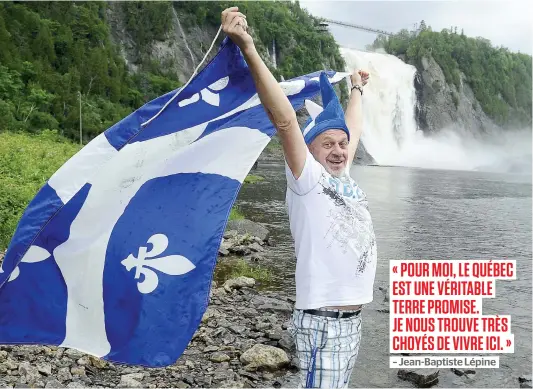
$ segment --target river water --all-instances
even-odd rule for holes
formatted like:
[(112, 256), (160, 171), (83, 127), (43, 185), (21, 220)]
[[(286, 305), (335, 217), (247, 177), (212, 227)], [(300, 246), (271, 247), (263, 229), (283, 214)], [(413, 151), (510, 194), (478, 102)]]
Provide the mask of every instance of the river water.
[[(389, 304), (383, 301), (384, 296), (378, 287), (389, 288), (389, 260), (496, 259), (506, 258), (517, 260), (517, 280), (496, 282), (496, 298), (483, 300), (483, 315), (511, 315), (511, 331), (515, 337), (515, 354), (500, 354), (500, 369), (477, 369), (475, 374), (457, 376), (448, 368), (441, 368), (439, 387), (519, 387), (518, 377), (532, 373), (532, 239), (532, 188), (531, 175), (520, 175), (464, 171), (453, 171), (381, 166), (353, 166), (351, 174), (367, 194), (376, 232), (378, 248), (378, 266), (375, 284), (374, 301), (364, 309), (363, 336), (358, 360), (349, 387), (411, 387), (410, 383), (397, 378), (397, 369), (389, 369)], [(285, 205), (286, 184), (282, 164), (262, 162), (255, 173), (264, 177), (264, 181), (243, 187), (236, 203), (248, 218), (265, 224), (271, 231), (275, 245), (262, 265), (271, 268), (275, 280), (264, 288), (287, 290), (294, 294), (295, 260)]]

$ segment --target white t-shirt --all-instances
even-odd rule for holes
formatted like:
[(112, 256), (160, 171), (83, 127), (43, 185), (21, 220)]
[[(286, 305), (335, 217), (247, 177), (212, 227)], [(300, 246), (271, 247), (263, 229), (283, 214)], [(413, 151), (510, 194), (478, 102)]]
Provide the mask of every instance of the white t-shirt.
[(337, 306), (367, 304), (373, 300), (373, 286), (375, 277), (377, 260), (376, 240), (365, 194), (347, 173), (342, 179), (330, 175), (308, 150), (304, 168), (300, 177), (296, 180), (286, 162), (286, 174), (288, 185), (286, 198), (292, 235), (294, 239), (297, 260), (296, 271), (296, 309), (314, 309), (326, 306)]

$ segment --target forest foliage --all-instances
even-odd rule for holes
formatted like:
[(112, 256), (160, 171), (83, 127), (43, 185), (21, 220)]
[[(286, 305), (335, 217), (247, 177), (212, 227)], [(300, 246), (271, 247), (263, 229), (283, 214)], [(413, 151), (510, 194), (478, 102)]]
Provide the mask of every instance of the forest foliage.
[[(83, 129), (84, 144), (148, 101), (180, 86), (176, 74), (150, 57), (153, 42), (169, 39), (173, 32), (173, 8), (188, 15), (185, 22), (218, 27), (221, 11), (233, 2), (119, 2), (124, 25), (140, 54), (136, 72), (128, 71), (121, 49), (113, 42), (108, 15), (109, 7), (108, 2), (0, 2), (0, 114), (3, 119), (0, 123), (0, 131), (10, 130), (37, 133), (45, 129), (56, 130), (67, 138), (79, 141), (80, 115)], [(344, 62), (332, 35), (317, 31), (318, 20), (310, 15), (295, 2), (243, 2), (237, 4), (247, 16), (258, 45), (264, 48), (271, 47), (275, 39), (279, 60), (277, 69), (271, 68), (276, 77), (285, 79), (326, 68), (344, 71)], [(343, 100), (347, 95), (347, 88), (342, 88)]]

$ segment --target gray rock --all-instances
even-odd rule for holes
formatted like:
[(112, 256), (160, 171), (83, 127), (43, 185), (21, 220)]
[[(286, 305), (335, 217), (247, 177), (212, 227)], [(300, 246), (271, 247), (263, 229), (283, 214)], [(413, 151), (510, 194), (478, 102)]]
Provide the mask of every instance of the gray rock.
[(68, 381), (72, 379), (72, 375), (68, 367), (63, 367), (59, 369), (56, 375), (56, 378), (61, 382), (63, 382)]
[[(229, 371), (225, 368), (218, 368), (220, 369), (216, 369), (213, 373), (213, 381), (218, 382), (223, 382), (228, 380), (232, 378), (233, 374), (233, 373)], [(219, 385), (216, 386), (219, 387)]]
[(222, 256), (228, 256), (230, 254), (229, 250), (221, 246), (220, 248), (219, 246), (219, 250), (218, 253)]
[(210, 356), (210, 360), (213, 362), (219, 362), (217, 363), (229, 361), (231, 359), (227, 354), (220, 352), (215, 352)]
[(439, 370), (435, 371), (428, 369), (412, 370), (400, 369), (397, 374), (400, 379), (405, 380), (411, 382), (416, 386), (420, 388), (427, 388), (436, 385), (439, 381)]
[(239, 313), (243, 316), (247, 318), (256, 318), (258, 315), (258, 311), (252, 308), (245, 308)]
[(463, 376), (465, 374), (463, 370), (455, 368), (451, 368), (451, 371), (458, 376)]
[(188, 375), (187, 375), (183, 377), (183, 382), (187, 383), (185, 384), (193, 385), (194, 383), (194, 378), (192, 376)]
[(256, 242), (255, 242), (250, 245), (249, 246), (250, 250), (254, 252), (264, 252), (264, 248), (259, 244)]
[(247, 378), (253, 381), (258, 381), (259, 379), (260, 378), (256, 375), (250, 372), (241, 369), (241, 370), (238, 371), (238, 374), (243, 377)]
[(5, 363), (6, 368), (9, 370), (14, 370), (18, 368), (18, 364), (12, 359), (8, 357)]
[(240, 381), (237, 381), (230, 380), (222, 382), (217, 386), (220, 388), (244, 388), (245, 386), (244, 382)]
[(85, 367), (83, 366), (75, 366), (71, 367), (70, 371), (73, 376), (84, 376), (85, 374)]
[(229, 292), (233, 289), (240, 289), (244, 287), (248, 287), (250, 288), (254, 287), (256, 282), (255, 279), (248, 277), (241, 276), (239, 277), (227, 280), (224, 284), (223, 287), (227, 292)]
[(259, 311), (285, 312), (288, 313), (292, 312), (292, 306), (287, 302), (280, 300), (268, 297), (261, 296), (257, 295), (250, 302), (255, 305)]
[(205, 323), (209, 321), (210, 319), (215, 318), (221, 317), (223, 315), (217, 309), (210, 307), (208, 307), (205, 312), (202, 318), (202, 323)]
[(389, 295), (388, 290), (387, 288), (379, 287), (377, 288), (383, 293), (384, 297), (384, 298), (383, 302), (385, 303), (389, 302)]
[(279, 348), (260, 344), (256, 344), (250, 349), (243, 353), (240, 357), (240, 361), (245, 365), (245, 369), (249, 371), (259, 369), (257, 368), (278, 369), (289, 363), (289, 359), (285, 351)]
[(217, 351), (219, 350), (219, 347), (217, 346), (208, 346), (203, 350), (205, 354), (206, 353)]
[(203, 377), (199, 377), (197, 380), (199, 388), (200, 387), (211, 387), (213, 379), (209, 376), (205, 376)]
[(45, 384), (45, 388), (64, 388), (64, 385), (56, 379), (52, 377), (49, 377)]
[(260, 254), (256, 253), (253, 253), (250, 257), (250, 261), (255, 262), (260, 262), (264, 259), (263, 258)]
[(70, 388), (84, 388), (87, 386), (82, 383), (83, 382), (78, 381), (75, 381), (71, 382), (65, 387)]
[(81, 352), (77, 350), (68, 348), (70, 349), (68, 349), (65, 350), (64, 355), (65, 355), (72, 359), (77, 360), (85, 355)]
[(89, 356), (84, 356), (77, 360), (77, 364), (83, 366), (90, 365), (90, 361)]
[(532, 378), (531, 374), (529, 375), (524, 375), (519, 377), (518, 379), (520, 386), (520, 388), (532, 388)]
[(38, 371), (36, 367), (32, 366), (29, 362), (25, 361), (19, 364), (18, 371), (20, 376), (24, 378), (27, 383), (31, 384), (35, 384), (36, 382), (41, 380), (41, 376)]
[(281, 338), (278, 343), (280, 347), (287, 351), (291, 352), (294, 351), (295, 347), (294, 341), (290, 334), (286, 332), (282, 332)]
[(233, 220), (228, 222), (226, 230), (229, 231), (234, 230), (240, 235), (249, 235), (254, 237), (258, 237), (260, 240), (265, 241), (269, 238), (269, 232), (267, 228), (260, 224), (251, 221), (246, 219), (242, 219), (240, 220)]
[(224, 234), (224, 239), (232, 239), (237, 237), (238, 236), (238, 232), (235, 230), (226, 230)]
[(294, 356), (291, 358), (290, 367), (295, 368), (300, 368), (298, 356)]
[(236, 334), (242, 334), (246, 331), (246, 327), (237, 325), (232, 325), (227, 328), (231, 329), (229, 330)]
[(235, 246), (231, 247), (230, 252), (240, 256), (246, 256), (252, 253), (249, 247), (244, 245), (237, 245), (239, 246)]
[(143, 379), (144, 375), (143, 373), (132, 373), (130, 374), (126, 374), (121, 376), (120, 381), (117, 387), (122, 388), (139, 388), (144, 386), (139, 382)]
[(41, 373), (47, 376), (50, 376), (52, 373), (52, 366), (50, 363), (42, 362), (40, 363), (38, 363), (36, 367), (39, 373)]
[(99, 369), (103, 369), (107, 367), (108, 367), (108, 363), (105, 360), (91, 356), (90, 355), (89, 359), (92, 366)]
[(265, 334), (269, 339), (274, 340), (280, 340), (282, 336), (282, 332), (281, 328), (277, 327), (270, 330), (265, 331)]
[(0, 362), (2, 362), (6, 361), (8, 355), (7, 351), (1, 350), (0, 351)]

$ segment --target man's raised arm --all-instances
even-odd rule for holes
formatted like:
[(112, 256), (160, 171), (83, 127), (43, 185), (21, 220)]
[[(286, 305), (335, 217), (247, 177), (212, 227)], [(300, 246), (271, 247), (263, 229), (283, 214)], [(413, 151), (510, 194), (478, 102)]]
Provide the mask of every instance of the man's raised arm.
[(236, 7), (226, 9), (222, 13), (222, 29), (228, 36), (241, 50), (252, 74), (259, 97), (263, 106), (276, 129), (281, 140), (286, 161), (295, 178), (299, 178), (305, 163), (307, 152), (307, 147), (297, 121), (296, 114), (287, 97), (276, 80), (260, 57), (256, 49), (252, 38), (247, 32), (246, 18)]
[(352, 87), (357, 88), (352, 90), (349, 102), (345, 114), (346, 124), (350, 132), (350, 140), (348, 148), (348, 161), (347, 166), (351, 168), (362, 132), (363, 125), (362, 112), (362, 87), (366, 84), (369, 77), (368, 72), (359, 71), (355, 71), (351, 76)]

